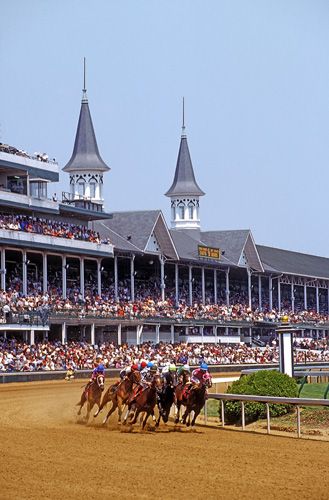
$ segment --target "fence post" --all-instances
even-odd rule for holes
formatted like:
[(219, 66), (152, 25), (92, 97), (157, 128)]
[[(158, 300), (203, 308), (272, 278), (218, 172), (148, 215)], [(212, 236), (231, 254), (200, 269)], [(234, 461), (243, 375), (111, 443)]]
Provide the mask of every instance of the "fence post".
[(266, 403), (266, 407), (267, 419), (267, 434), (270, 434), (270, 412), (269, 405), (270, 404)]
[(204, 412), (204, 421), (206, 425), (207, 423), (207, 412), (208, 414), (207, 409), (207, 400), (205, 401)]
[(300, 408), (301, 407), (297, 406), (297, 434), (299, 439), (301, 436), (301, 431), (300, 414)]
[(245, 408), (244, 401), (241, 401), (242, 413), (242, 429), (245, 430)]
[(221, 413), (222, 427), (226, 426), (225, 425), (225, 409), (224, 400), (221, 400)]

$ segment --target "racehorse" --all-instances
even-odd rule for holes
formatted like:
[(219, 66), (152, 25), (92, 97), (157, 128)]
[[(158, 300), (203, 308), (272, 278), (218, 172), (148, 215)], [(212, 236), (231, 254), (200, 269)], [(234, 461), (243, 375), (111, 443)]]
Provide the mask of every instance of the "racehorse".
[(117, 384), (110, 386), (104, 395), (100, 407), (94, 415), (96, 417), (108, 402), (112, 402), (112, 406), (109, 411), (104, 420), (103, 419), (103, 424), (105, 424), (112, 413), (118, 408), (119, 420), (119, 424), (121, 421), (122, 411), (125, 404), (127, 404), (130, 397), (133, 392), (133, 388), (134, 384), (138, 384), (141, 379), (141, 373), (137, 371), (133, 371), (124, 378), (124, 379)]
[(105, 379), (104, 375), (98, 374), (95, 380), (89, 383), (82, 393), (80, 401), (76, 406), (80, 406), (78, 413), (78, 415), (81, 415), (81, 411), (83, 406), (87, 401), (87, 407), (86, 422), (88, 422), (91, 410), (96, 403), (100, 407), (101, 397), (102, 393), (104, 389), (104, 385)]
[(149, 416), (152, 415), (155, 420), (154, 412), (154, 408), (156, 404), (157, 398), (157, 391), (161, 389), (162, 385), (162, 381), (160, 375), (155, 375), (149, 387), (146, 388), (139, 393), (128, 405), (128, 412), (125, 421), (129, 415), (130, 419), (130, 424), (135, 424), (140, 413), (145, 412), (145, 416), (143, 420), (142, 429), (144, 429), (146, 423)]
[[(200, 386), (192, 387), (187, 393), (184, 384), (180, 384), (176, 387), (175, 396), (177, 411), (175, 421), (176, 425), (179, 421), (180, 408), (183, 404), (186, 408), (186, 409), (182, 418), (182, 423), (188, 426), (194, 426), (196, 419), (204, 406), (206, 400), (207, 394), (207, 387), (211, 387), (212, 383), (210, 378), (203, 383), (200, 383)], [(192, 410), (194, 413), (193, 418), (191, 422), (191, 414)]]
[(175, 391), (175, 385), (177, 378), (176, 373), (172, 372), (168, 372), (165, 376), (165, 383), (161, 389), (157, 391), (157, 405), (159, 410), (159, 414), (158, 418), (156, 422), (156, 426), (158, 428), (161, 417), (166, 424), (168, 421), (171, 408), (174, 401)]

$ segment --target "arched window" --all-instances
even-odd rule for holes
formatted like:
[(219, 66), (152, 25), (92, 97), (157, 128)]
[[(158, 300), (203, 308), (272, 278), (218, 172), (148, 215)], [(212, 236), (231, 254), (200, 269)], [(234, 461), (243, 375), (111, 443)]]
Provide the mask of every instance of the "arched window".
[(179, 217), (182, 221), (185, 217), (185, 207), (183, 203), (181, 201), (178, 206), (178, 211)]

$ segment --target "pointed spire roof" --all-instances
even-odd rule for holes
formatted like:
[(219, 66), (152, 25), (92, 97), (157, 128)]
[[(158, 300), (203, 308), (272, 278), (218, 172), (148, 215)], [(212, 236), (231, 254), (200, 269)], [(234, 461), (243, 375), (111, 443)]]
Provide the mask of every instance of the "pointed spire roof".
[(189, 150), (185, 130), (185, 121), (184, 98), (183, 101), (183, 118), (182, 131), (180, 145), (174, 179), (172, 185), (165, 195), (169, 197), (176, 196), (202, 196), (206, 194), (201, 190), (196, 181)]
[(89, 107), (85, 84), (85, 69), (84, 71), (84, 85), (79, 120), (75, 140), (73, 152), (71, 158), (67, 164), (63, 169), (64, 172), (83, 171), (90, 171), (95, 170), (103, 172), (109, 171), (110, 169), (101, 158), (98, 148)]

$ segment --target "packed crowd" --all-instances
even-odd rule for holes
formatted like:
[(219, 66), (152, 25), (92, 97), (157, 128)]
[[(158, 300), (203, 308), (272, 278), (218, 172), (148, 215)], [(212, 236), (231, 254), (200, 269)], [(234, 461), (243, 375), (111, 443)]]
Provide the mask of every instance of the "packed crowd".
[[(177, 365), (186, 364), (196, 366), (203, 362), (212, 365), (235, 364), (261, 364), (278, 363), (279, 357), (278, 349), (275, 340), (264, 348), (256, 347), (250, 347), (244, 344), (230, 345), (206, 344), (202, 345), (196, 344), (177, 344), (161, 343), (157, 345), (146, 343), (140, 346), (130, 346), (126, 345), (118, 346), (112, 343), (106, 343), (95, 346), (81, 342), (71, 342), (67, 344), (45, 342), (37, 344), (31, 346), (14, 340), (9, 341), (2, 339), (0, 343), (0, 371), (5, 372), (28, 371), (44, 371), (65, 370), (69, 368), (76, 370), (86, 369), (91, 370), (95, 367), (96, 356), (102, 355), (102, 362), (106, 368), (122, 368), (133, 363), (137, 363), (143, 360), (155, 362), (160, 368), (171, 362)], [(295, 362), (316, 361), (329, 361), (329, 355), (328, 344), (324, 345), (318, 344), (316, 349), (295, 349)]]
[(171, 299), (160, 301), (149, 298), (133, 301), (115, 301), (113, 295), (95, 296), (88, 296), (84, 298), (77, 290), (70, 298), (64, 299), (58, 295), (38, 293), (32, 295), (22, 296), (19, 291), (14, 288), (9, 291), (0, 291), (0, 312), (3, 319), (9, 321), (13, 315), (42, 311), (48, 315), (67, 315), (81, 319), (88, 316), (97, 318), (122, 319), (130, 319), (162, 318), (180, 322), (184, 320), (196, 320), (215, 321), (220, 324), (234, 321), (275, 323), (282, 321), (293, 323), (302, 323), (323, 324), (329, 322), (329, 316), (311, 311), (294, 312), (288, 311), (266, 310), (252, 309), (243, 304), (226, 305), (212, 304), (204, 305), (198, 302), (191, 306), (181, 300), (177, 306)]
[(0, 214), (0, 229), (4, 229), (24, 232), (41, 234), (54, 237), (59, 237), (68, 239), (88, 241), (96, 243), (102, 243), (107, 244), (109, 243), (108, 239), (103, 240), (98, 233), (86, 227), (87, 226), (69, 224), (64, 222), (25, 216), (21, 215), (8, 215)]
[[(47, 162), (49, 162), (49, 158), (47, 154), (45, 153), (37, 153), (37, 152), (32, 155), (28, 154), (26, 151), (18, 149), (16, 147), (1, 143), (0, 144), (0, 152), (3, 152), (20, 156), (27, 158), (36, 159), (40, 161)], [(57, 161), (53, 158), (51, 162), (53, 163)]]

